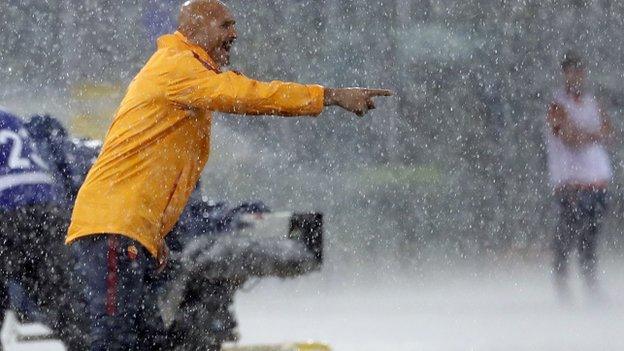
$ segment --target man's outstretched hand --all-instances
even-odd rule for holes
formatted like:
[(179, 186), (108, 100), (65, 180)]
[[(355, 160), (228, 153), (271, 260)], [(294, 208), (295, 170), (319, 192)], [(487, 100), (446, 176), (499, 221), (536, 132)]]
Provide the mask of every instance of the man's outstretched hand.
[(383, 89), (353, 88), (325, 88), (325, 106), (338, 106), (361, 117), (365, 115), (370, 110), (375, 109), (375, 105), (373, 98), (381, 96), (392, 96), (393, 92), (389, 90)]

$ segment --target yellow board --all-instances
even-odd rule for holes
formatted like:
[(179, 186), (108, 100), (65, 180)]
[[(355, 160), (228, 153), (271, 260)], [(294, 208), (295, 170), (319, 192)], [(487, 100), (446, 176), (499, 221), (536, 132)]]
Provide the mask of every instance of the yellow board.
[(312, 342), (308, 342), (306, 343), (294, 343), (286, 344), (264, 345), (234, 345), (226, 346), (222, 349), (225, 351), (331, 351), (331, 349), (328, 345), (320, 343)]

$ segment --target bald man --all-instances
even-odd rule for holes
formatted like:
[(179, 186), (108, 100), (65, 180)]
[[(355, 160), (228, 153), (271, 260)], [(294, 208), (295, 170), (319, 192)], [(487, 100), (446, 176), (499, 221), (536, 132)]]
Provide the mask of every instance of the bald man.
[(327, 106), (337, 106), (361, 116), (374, 107), (373, 97), (392, 95), (388, 90), (352, 88), (346, 89), (331, 89), (320, 86), (281, 82), (259, 82), (223, 68), (229, 64), (231, 46), (237, 38), (236, 23), (229, 9), (218, 0), (193, 0), (185, 3), (180, 11), (178, 32), (159, 38), (157, 50), (131, 83), (109, 130), (99, 157), (89, 173), (77, 197), (66, 243), (70, 245), (76, 260), (76, 268), (83, 280), (91, 321), (91, 350), (119, 350), (158, 349), (164, 332), (155, 301), (145, 301), (149, 282), (166, 261), (167, 251), (164, 239), (176, 223), (208, 159), (210, 147), (211, 113), (216, 112), (246, 115), (316, 116)]

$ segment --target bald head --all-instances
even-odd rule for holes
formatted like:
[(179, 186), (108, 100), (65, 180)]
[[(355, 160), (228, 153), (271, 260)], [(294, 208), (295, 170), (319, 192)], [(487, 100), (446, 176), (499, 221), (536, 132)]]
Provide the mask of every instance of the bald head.
[(212, 58), (215, 62), (221, 66), (229, 64), (231, 46), (238, 36), (235, 27), (235, 21), (228, 7), (222, 2), (218, 0), (189, 0), (182, 5), (179, 16), (179, 21), (178, 30), (187, 37), (190, 42), (203, 48)]
[(206, 20), (214, 19), (225, 12), (229, 12), (227, 6), (218, 0), (188, 0), (181, 7), (178, 19), (179, 19), (179, 30), (184, 32), (192, 32), (199, 26), (204, 25)]

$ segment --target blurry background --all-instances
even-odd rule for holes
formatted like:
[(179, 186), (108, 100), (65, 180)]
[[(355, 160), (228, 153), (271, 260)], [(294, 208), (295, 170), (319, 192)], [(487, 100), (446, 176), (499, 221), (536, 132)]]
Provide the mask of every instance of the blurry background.
[[(556, 215), (547, 181), (543, 136), (545, 112), (554, 90), (560, 86), (559, 63), (562, 53), (572, 47), (587, 56), (593, 88), (613, 117), (619, 134), (623, 129), (624, 83), (623, 43), (624, 2), (609, 0), (272, 0), (229, 0), (238, 20), (239, 37), (233, 56), (233, 68), (259, 79), (297, 80), (334, 86), (367, 85), (394, 89), (398, 96), (380, 104), (379, 109), (362, 121), (338, 111), (327, 112), (317, 120), (218, 116), (215, 121), (213, 154), (204, 175), (204, 188), (209, 198), (230, 200), (261, 199), (277, 209), (318, 210), (326, 213), (329, 253), (325, 273), (330, 281), (357, 280), (364, 276), (399, 280), (398, 270), (425, 279), (431, 267), (477, 266), (472, 274), (491, 275), (481, 268), (484, 263), (520, 262), (535, 265), (547, 277), (550, 261), (548, 246)], [(116, 1), (72, 0), (5, 0), (0, 3), (0, 103), (24, 116), (47, 111), (63, 119), (76, 134), (102, 137), (129, 81), (155, 49), (154, 38), (175, 28), (175, 17), (180, 0), (120, 0)], [(612, 147), (616, 179), (612, 188), (611, 215), (603, 233), (602, 247), (614, 260), (624, 254), (621, 163), (624, 146), (620, 140)]]

